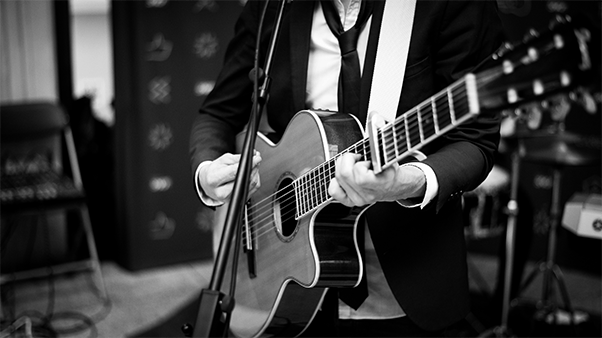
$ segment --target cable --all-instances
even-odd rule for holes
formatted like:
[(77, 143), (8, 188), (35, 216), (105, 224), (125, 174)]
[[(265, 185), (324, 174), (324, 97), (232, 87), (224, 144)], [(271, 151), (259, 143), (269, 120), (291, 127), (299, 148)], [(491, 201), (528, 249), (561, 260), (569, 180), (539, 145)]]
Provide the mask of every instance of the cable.
[[(104, 319), (110, 312), (112, 308), (112, 304), (109, 298), (103, 299), (102, 306), (98, 312), (89, 316), (80, 312), (74, 311), (67, 311), (55, 312), (56, 290), (55, 281), (56, 275), (54, 272), (50, 261), (47, 261), (48, 275), (47, 279), (48, 283), (48, 303), (45, 313), (35, 310), (26, 310), (15, 317), (16, 308), (14, 290), (15, 286), (2, 289), (2, 298), (7, 301), (2, 302), (2, 306), (7, 308), (8, 318), (0, 323), (0, 338), (12, 337), (15, 332), (24, 326), (25, 337), (34, 337), (38, 338), (47, 337), (57, 337), (65, 335), (70, 335), (88, 330), (90, 331), (89, 337), (92, 338), (98, 337), (98, 330), (96, 324)], [(44, 228), (44, 249), (46, 257), (50, 257), (49, 231), (48, 224), (42, 224)], [(61, 325), (67, 321), (75, 321), (75, 324), (67, 326)], [(33, 250), (33, 245), (28, 245), (29, 251)]]

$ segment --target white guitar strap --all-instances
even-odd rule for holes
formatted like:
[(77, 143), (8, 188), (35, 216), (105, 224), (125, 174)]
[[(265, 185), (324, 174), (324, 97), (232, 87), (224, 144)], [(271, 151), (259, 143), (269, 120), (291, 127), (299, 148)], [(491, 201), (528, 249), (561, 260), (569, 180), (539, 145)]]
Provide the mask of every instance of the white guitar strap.
[(385, 119), (391, 121), (395, 119), (403, 83), (413, 24), (416, 4), (416, 0), (390, 0), (385, 2), (384, 11), (376, 55), (372, 86), (369, 101), (368, 113), (375, 112)]

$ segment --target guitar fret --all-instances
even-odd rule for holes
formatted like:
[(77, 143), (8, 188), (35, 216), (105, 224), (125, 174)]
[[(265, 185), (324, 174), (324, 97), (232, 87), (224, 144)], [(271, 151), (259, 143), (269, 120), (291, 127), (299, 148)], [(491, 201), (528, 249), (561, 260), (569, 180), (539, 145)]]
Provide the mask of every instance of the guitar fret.
[(300, 215), (305, 214), (305, 185), (304, 183), (305, 177), (303, 176), (299, 178), (300, 192), (298, 197), (299, 205), (298, 211)]
[(455, 124), (456, 119), (454, 101), (452, 96), (452, 92), (450, 87), (448, 87), (446, 91), (447, 93), (449, 110), (450, 112), (450, 119), (452, 124)]
[(397, 158), (400, 156), (397, 141), (397, 134), (396, 130), (392, 125), (391, 127), (393, 138), (393, 149), (394, 147), (395, 158)]
[(408, 147), (407, 146), (407, 141), (405, 136), (405, 132), (403, 130), (399, 130), (403, 127), (399, 124), (402, 124), (402, 122), (405, 129), (405, 123), (403, 123), (405, 119), (405, 116), (401, 116), (394, 124), (394, 126), (397, 131), (396, 136), (397, 134), (398, 140), (397, 144), (398, 146), (398, 153), (403, 154), (407, 151)]
[(317, 167), (319, 168), (315, 171), (315, 186), (313, 190), (314, 190), (315, 200), (314, 208), (321, 204), (321, 196), (322, 182), (320, 178), (320, 171), (321, 167)]
[(460, 123), (464, 117), (468, 115), (470, 112), (470, 104), (469, 99), (466, 95), (466, 87), (462, 87), (457, 90), (460, 91), (461, 98), (459, 108), (461, 109), (456, 109), (456, 116), (457, 120), (456, 123)]
[(299, 219), (299, 215), (301, 214), (301, 205), (300, 201), (301, 195), (299, 192), (300, 189), (299, 184), (299, 179), (297, 179), (293, 181), (293, 191), (295, 194), (295, 210), (297, 210), (297, 215), (294, 216)]
[(316, 206), (320, 204), (320, 191), (321, 187), (320, 174), (319, 176), (320, 171), (320, 167), (317, 168), (313, 170), (314, 186), (312, 190), (313, 192), (314, 202), (312, 206), (312, 209), (316, 207)]
[(316, 207), (321, 203), (320, 200), (320, 194), (321, 196), (320, 190), (322, 185), (320, 179), (319, 174), (319, 170), (317, 170), (315, 171), (314, 180), (315, 186), (313, 190), (314, 192), (315, 201), (313, 207), (312, 205), (312, 209)]
[(314, 204), (314, 198), (313, 194), (315, 185), (315, 180), (313, 175), (313, 171), (312, 171), (307, 174), (308, 186), (306, 191), (307, 193), (308, 202), (307, 209), (308, 211), (312, 209)]
[(326, 165), (322, 166), (322, 182), (325, 182), (322, 186), (322, 202), (326, 202), (328, 199), (328, 185), (330, 182), (329, 168), (330, 162), (327, 162)]
[(389, 150), (388, 152), (387, 143), (388, 145), (386, 131), (386, 127), (385, 125), (378, 133), (379, 136), (382, 141), (378, 144), (382, 144), (382, 151), (384, 163), (389, 163), (390, 159)]
[(303, 178), (303, 188), (304, 186), (303, 193), (303, 214), (304, 214), (310, 210), (308, 206), (310, 205), (309, 198), (308, 190), (309, 188), (309, 184), (307, 175), (304, 175)]
[(404, 115), (403, 123), (404, 121), (405, 135), (405, 139), (407, 146), (408, 149), (411, 149), (411, 146), (409, 134), (409, 128), (407, 118), (407, 113), (405, 117)]
[[(431, 116), (435, 119), (437, 115), (438, 117), (438, 112), (436, 102), (436, 100), (432, 97), (431, 100), (432, 112)], [(436, 131), (435, 132), (436, 134)]]
[(362, 154), (364, 162), (365, 161), (369, 161), (370, 163), (371, 159), (370, 154), (369, 147), (367, 144), (367, 142), (360, 142), (360, 153)]
[(308, 175), (306, 175), (307, 179), (307, 184), (306, 193), (307, 201), (306, 210), (309, 211), (312, 209), (313, 201), (313, 195), (314, 181), (312, 177), (311, 173), (310, 171)]
[(317, 201), (318, 199), (318, 205), (322, 203), (323, 201), (323, 197), (326, 183), (324, 179), (324, 167), (323, 165), (318, 168), (319, 175), (318, 176), (317, 192), (318, 196)]
[(417, 107), (416, 112), (418, 122), (419, 132), (420, 141), (423, 142), (424, 142), (424, 135), (422, 121), (422, 116), (420, 113), (420, 107)]
[[(451, 114), (449, 104), (449, 100), (446, 95), (443, 95), (436, 100), (438, 109), (437, 114), (438, 120), (443, 122), (444, 124), (447, 120), (448, 125), (451, 125), (451, 119), (452, 121)], [(442, 130), (439, 130), (439, 134), (443, 132)], [(446, 127), (442, 124), (442, 128)]]
[(409, 148), (414, 148), (419, 145), (420, 145), (421, 141), (420, 129), (417, 133), (416, 131), (416, 125), (419, 124), (418, 119), (418, 114), (414, 111), (415, 112), (410, 112), (407, 117), (407, 121), (411, 118), (413, 120), (408, 122), (408, 127), (411, 147)]
[[(328, 174), (328, 180), (326, 181), (330, 182), (335, 176), (335, 169), (334, 162), (335, 161), (331, 160), (329, 161), (328, 162), (327, 170)], [(325, 196), (325, 200), (328, 200), (329, 197), (327, 193)]]
[[(430, 113), (430, 115), (427, 111), (423, 111), (419, 110), (421, 118), (422, 124), (422, 128), (424, 135), (423, 142), (427, 140), (430, 137), (437, 134), (436, 124), (435, 120), (437, 115), (436, 110)], [(433, 101), (432, 105), (436, 104)]]

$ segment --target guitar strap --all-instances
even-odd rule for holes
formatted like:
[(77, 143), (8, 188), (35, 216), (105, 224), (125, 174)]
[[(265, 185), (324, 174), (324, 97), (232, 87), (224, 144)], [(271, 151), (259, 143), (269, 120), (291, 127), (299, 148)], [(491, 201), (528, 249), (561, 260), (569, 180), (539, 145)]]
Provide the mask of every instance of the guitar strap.
[(416, 0), (391, 0), (385, 2), (383, 16), (378, 43), (368, 108), (368, 113), (376, 112), (387, 120), (393, 120), (396, 116), (403, 83), (413, 24), (416, 4)]

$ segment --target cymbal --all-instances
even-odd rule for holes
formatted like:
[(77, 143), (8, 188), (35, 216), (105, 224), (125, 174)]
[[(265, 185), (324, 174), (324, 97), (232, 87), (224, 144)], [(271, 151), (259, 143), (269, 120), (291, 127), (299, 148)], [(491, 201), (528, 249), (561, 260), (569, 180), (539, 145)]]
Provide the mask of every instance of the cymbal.
[(529, 137), (523, 139), (521, 150), (521, 157), (527, 160), (559, 165), (570, 165), (574, 166), (595, 164), (601, 162), (601, 153), (600, 142), (594, 142), (594, 144), (583, 142), (583, 138), (576, 134), (564, 131), (554, 134), (539, 132), (531, 133)]

